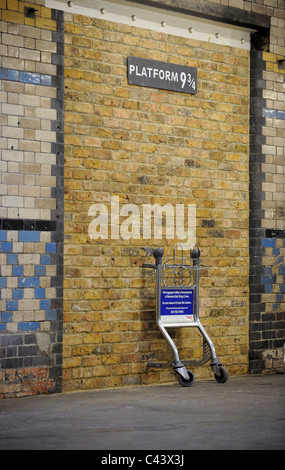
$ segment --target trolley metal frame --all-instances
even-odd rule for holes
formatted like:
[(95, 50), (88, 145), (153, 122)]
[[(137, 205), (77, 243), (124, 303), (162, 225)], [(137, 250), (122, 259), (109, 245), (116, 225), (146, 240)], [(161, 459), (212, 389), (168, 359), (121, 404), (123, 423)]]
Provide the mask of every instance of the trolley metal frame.
[[(189, 264), (184, 262), (184, 258), (183, 249), (176, 244), (173, 250), (173, 258), (163, 263), (162, 260), (164, 252), (162, 248), (153, 249), (153, 255), (156, 261), (155, 264), (144, 263), (143, 267), (156, 270), (156, 323), (171, 351), (171, 356), (167, 363), (149, 362), (147, 367), (166, 369), (172, 365), (178, 376), (179, 383), (184, 386), (190, 386), (194, 383), (195, 379), (194, 373), (186, 369), (186, 366), (197, 367), (204, 365), (211, 360), (210, 366), (218, 383), (225, 383), (228, 379), (228, 373), (217, 357), (214, 345), (202, 325), (199, 318), (199, 284), (200, 270), (204, 267), (200, 265), (200, 250), (197, 245), (190, 250), (190, 255)], [(200, 361), (195, 360), (183, 361), (180, 360), (178, 350), (166, 328), (185, 328), (198, 328), (203, 337), (203, 357)], [(185, 314), (179, 315), (174, 314), (165, 316), (161, 309), (162, 293), (168, 292), (170, 298), (172, 294), (179, 294), (181, 289), (181, 297), (186, 297), (187, 301), (181, 303), (186, 305), (180, 310), (171, 310), (175, 312), (184, 312), (183, 308), (190, 311), (189, 315)], [(177, 259), (177, 252), (178, 247), (181, 251), (180, 261)]]

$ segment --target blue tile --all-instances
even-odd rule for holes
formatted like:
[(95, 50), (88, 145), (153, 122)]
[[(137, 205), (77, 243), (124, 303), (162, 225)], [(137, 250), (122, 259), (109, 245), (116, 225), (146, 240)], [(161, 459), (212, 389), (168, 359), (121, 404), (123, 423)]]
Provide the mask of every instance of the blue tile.
[(20, 72), (20, 81), (25, 83), (40, 84), (41, 80), (40, 78), (40, 74), (36, 73), (26, 72)]
[(265, 293), (272, 293), (272, 285), (268, 284), (266, 284), (265, 287)]
[(40, 257), (40, 264), (43, 265), (47, 265), (51, 264), (51, 259), (50, 255), (48, 255), (42, 254)]
[(280, 291), (281, 293), (285, 293), (285, 284), (281, 284), (283, 285), (280, 285)]
[(52, 84), (52, 77), (49, 75), (41, 75), (41, 84), (45, 86), (51, 86)]
[(0, 234), (0, 241), (6, 241), (7, 239), (7, 233), (6, 231), (2, 231), (1, 229)]
[(38, 276), (45, 276), (46, 274), (46, 266), (35, 266), (35, 275)]
[(56, 243), (46, 243), (46, 253), (56, 253)]
[(40, 240), (40, 232), (38, 231), (19, 231), (19, 242), (39, 242)]
[(23, 266), (18, 265), (14, 265), (13, 268), (13, 276), (23, 276)]
[(262, 276), (261, 281), (262, 284), (272, 284), (276, 282), (276, 277), (275, 275), (269, 276), (269, 275), (267, 276)]
[(12, 251), (12, 243), (10, 242), (1, 242), (1, 250), (2, 252), (6, 252), (7, 253)]
[(18, 331), (38, 331), (40, 327), (40, 322), (19, 322), (18, 327)]
[(52, 86), (52, 76), (44, 74), (28, 72), (20, 71), (12, 69), (2, 68), (0, 68), (0, 79), (4, 80), (19, 81), (25, 83), (40, 84), (44, 86)]
[(24, 277), (19, 277), (18, 280), (18, 287), (22, 288), (26, 287), (27, 288), (38, 288), (40, 285), (40, 279), (36, 277), (28, 277), (30, 278)]
[(14, 300), (23, 299), (24, 291), (25, 290), (21, 289), (15, 288), (17, 289), (13, 289), (13, 291), (12, 296)]
[(285, 112), (283, 111), (277, 111), (277, 119), (280, 119), (285, 120)]
[(285, 275), (285, 266), (280, 266), (279, 271), (280, 275)]
[(0, 277), (0, 288), (6, 288), (7, 286), (7, 279), (4, 277)]
[(8, 77), (8, 70), (4, 68), (0, 68), (0, 79), (2, 79), (6, 80)]
[(272, 239), (264, 238), (263, 240), (262, 238), (262, 243), (263, 247), (276, 247), (276, 239)]
[(1, 322), (4, 323), (8, 323), (12, 322), (13, 316), (13, 314), (8, 312), (2, 312), (1, 317)]
[(3, 332), (7, 330), (6, 324), (0, 324), (0, 332)]
[(50, 299), (42, 299), (44, 300), (40, 300), (40, 310), (49, 310), (50, 308), (50, 303), (51, 303)]
[(45, 319), (48, 321), (52, 321), (56, 320), (56, 311), (54, 310), (48, 310), (47, 312), (46, 310), (46, 314)]
[(263, 107), (262, 112), (263, 117), (274, 118), (276, 118), (276, 110), (272, 109), (264, 108)]
[(36, 288), (35, 291), (35, 299), (44, 299), (45, 297), (45, 288)]
[(18, 304), (17, 300), (7, 300), (6, 309), (9, 311), (17, 311), (18, 309)]
[(272, 253), (275, 257), (276, 256), (280, 255), (280, 248), (273, 248)]
[(8, 70), (8, 80), (15, 81), (19, 81), (19, 71), (15, 70), (10, 70), (12, 69)]
[(15, 254), (8, 254), (7, 257), (7, 264), (17, 264), (18, 262), (18, 256)]

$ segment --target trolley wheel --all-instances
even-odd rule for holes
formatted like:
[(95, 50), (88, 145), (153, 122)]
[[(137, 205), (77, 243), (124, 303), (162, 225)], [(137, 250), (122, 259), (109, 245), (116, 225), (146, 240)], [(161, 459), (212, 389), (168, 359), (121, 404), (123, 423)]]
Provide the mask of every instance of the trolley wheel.
[(215, 374), (214, 373), (215, 380), (219, 383), (225, 383), (228, 379), (228, 370), (221, 366), (217, 367), (219, 368), (220, 375), (219, 376)]
[(193, 373), (191, 371), (187, 370), (188, 376), (189, 374), (189, 378), (187, 381), (182, 375), (178, 374), (178, 380), (180, 384), (181, 385), (185, 387), (190, 387), (195, 381), (195, 377)]

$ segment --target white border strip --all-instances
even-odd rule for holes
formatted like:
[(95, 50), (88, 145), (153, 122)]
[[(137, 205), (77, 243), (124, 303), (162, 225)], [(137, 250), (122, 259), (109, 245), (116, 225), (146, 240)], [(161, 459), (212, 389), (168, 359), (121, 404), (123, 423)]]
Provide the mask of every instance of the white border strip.
[(250, 50), (250, 34), (252, 30), (237, 27), (207, 20), (199, 20), (191, 16), (147, 6), (124, 0), (45, 0), (46, 7), (71, 13), (128, 25), (161, 32), (171, 35), (182, 37), (191, 38), (201, 41), (225, 45), (232, 47)]

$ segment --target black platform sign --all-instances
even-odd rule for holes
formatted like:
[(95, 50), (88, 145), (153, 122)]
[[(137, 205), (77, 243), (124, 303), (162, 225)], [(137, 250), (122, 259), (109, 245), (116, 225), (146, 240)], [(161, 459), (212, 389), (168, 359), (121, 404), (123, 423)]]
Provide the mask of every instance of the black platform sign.
[(155, 88), (193, 94), (197, 93), (197, 68), (179, 65), (132, 57), (128, 57), (128, 82), (129, 84)]

